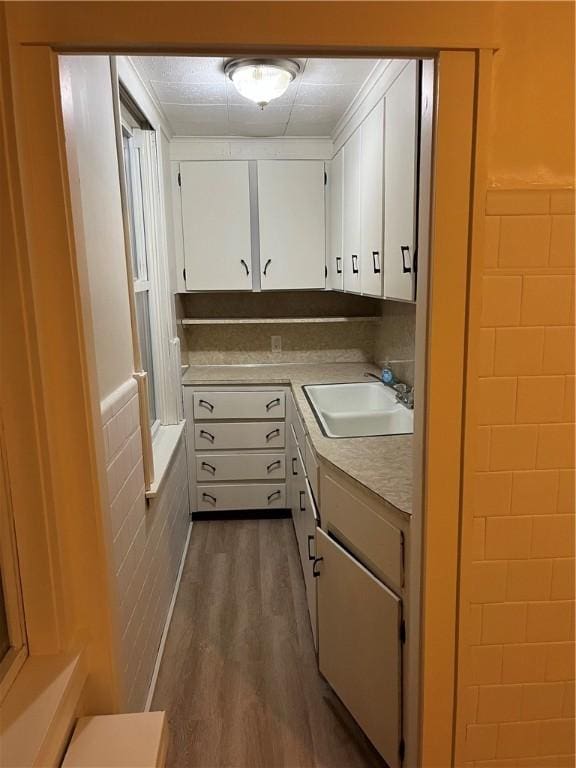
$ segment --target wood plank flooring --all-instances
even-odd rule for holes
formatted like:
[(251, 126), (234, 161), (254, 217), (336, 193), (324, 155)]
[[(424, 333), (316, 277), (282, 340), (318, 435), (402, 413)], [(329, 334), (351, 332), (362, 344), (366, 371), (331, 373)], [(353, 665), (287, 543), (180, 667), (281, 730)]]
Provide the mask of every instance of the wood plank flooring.
[(170, 727), (169, 768), (382, 768), (383, 763), (317, 671), (317, 667), (296, 541), (291, 519), (195, 522), (152, 706), (167, 711)]

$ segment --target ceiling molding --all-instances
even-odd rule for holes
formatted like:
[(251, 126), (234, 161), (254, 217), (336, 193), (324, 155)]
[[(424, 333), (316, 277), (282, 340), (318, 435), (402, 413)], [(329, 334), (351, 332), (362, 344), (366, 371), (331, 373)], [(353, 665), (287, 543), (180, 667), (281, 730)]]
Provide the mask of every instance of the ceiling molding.
[[(150, 88), (129, 56), (117, 56), (119, 78), (121, 79), (152, 125), (156, 128), (161, 127), (170, 141), (174, 135), (171, 125), (160, 103)], [(137, 92), (138, 89), (143, 89), (146, 100), (149, 100), (150, 104), (143, 103), (142, 94)], [(156, 114), (150, 114), (150, 105), (155, 110)]]
[(377, 103), (385, 94), (410, 61), (409, 59), (390, 59), (381, 61), (377, 64), (349, 107), (339, 120), (333, 132), (332, 137), (334, 144), (335, 154), (342, 147)]

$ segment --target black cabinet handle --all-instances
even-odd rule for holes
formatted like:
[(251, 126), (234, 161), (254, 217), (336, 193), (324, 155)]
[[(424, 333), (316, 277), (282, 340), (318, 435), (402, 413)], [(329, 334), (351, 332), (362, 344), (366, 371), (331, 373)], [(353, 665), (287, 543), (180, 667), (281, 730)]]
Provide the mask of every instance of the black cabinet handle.
[(271, 439), (276, 436), (280, 436), (280, 429), (277, 428), (267, 433), (265, 437), (267, 441)]
[(358, 274), (359, 270), (358, 269), (358, 257), (355, 253), (352, 256), (352, 270), (353, 274)]
[(406, 256), (410, 257), (410, 246), (401, 246), (402, 261), (403, 269), (402, 268), (403, 273), (410, 273), (411, 271), (410, 263), (408, 261), (408, 267), (406, 264)]
[(342, 274), (342, 257), (337, 255), (336, 260), (336, 270), (337, 274)]
[(212, 404), (208, 401), (204, 399), (199, 399), (199, 406), (207, 408), (211, 414), (214, 410), (214, 405)]
[(378, 274), (381, 272), (380, 261), (380, 256), (378, 251), (373, 251), (372, 253), (374, 274)]
[(280, 498), (281, 494), (281, 490), (276, 490), (269, 495), (268, 494), (267, 499), (269, 503), (275, 498)]
[(303, 496), (305, 495), (305, 491), (300, 490), (299, 493), (299, 506), (300, 512), (306, 512), (306, 508), (305, 504), (303, 507)]
[(292, 459), (292, 474), (293, 476), (297, 476), (298, 474), (297, 470), (295, 468), (297, 460), (296, 456), (295, 458), (294, 456)]
[(265, 264), (263, 271), (263, 273), (266, 277), (268, 267), (271, 263), (272, 259), (268, 259)]
[(315, 557), (314, 560), (312, 572), (314, 578), (318, 578), (321, 574), (319, 570), (317, 570), (317, 564), (318, 564), (323, 561), (324, 557)]
[(200, 429), (199, 435), (208, 439), (212, 443), (214, 443), (215, 437), (214, 435), (202, 429)]
[(207, 462), (203, 461), (201, 463), (201, 468), (204, 469), (208, 470), (213, 476), (216, 472), (216, 467)]
[(202, 499), (211, 501), (215, 504), (217, 501), (216, 497), (212, 496), (211, 494), (207, 493), (203, 492), (205, 493), (202, 493)]
[(273, 407), (276, 405), (280, 405), (281, 401), (280, 402), (280, 398), (275, 398), (266, 404), (266, 411), (268, 411)]
[(276, 467), (280, 468), (281, 464), (281, 460), (276, 460), (268, 464), (266, 468), (268, 472), (272, 471), (272, 469)]
[(246, 274), (248, 277), (249, 273), (250, 275), (248, 266), (245, 260), (243, 259), (240, 260), (241, 263), (244, 267), (246, 271)]
[(316, 560), (315, 559), (315, 554), (311, 553), (311, 546), (310, 548), (311, 543), (315, 541), (315, 536), (313, 535), (308, 535), (308, 557), (310, 561)]

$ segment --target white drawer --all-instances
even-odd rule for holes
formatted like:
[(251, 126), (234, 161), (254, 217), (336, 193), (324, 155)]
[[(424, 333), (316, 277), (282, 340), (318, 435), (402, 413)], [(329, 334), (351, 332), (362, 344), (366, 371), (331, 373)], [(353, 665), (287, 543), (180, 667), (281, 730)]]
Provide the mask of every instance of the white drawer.
[(211, 453), (196, 455), (197, 482), (229, 481), (236, 480), (273, 480), (285, 478), (286, 470), (285, 455), (277, 453), (261, 454), (244, 453), (240, 454), (220, 454)]
[(228, 510), (240, 510), (286, 508), (285, 483), (277, 483), (273, 484), (264, 483), (260, 484), (224, 485), (197, 485), (197, 511)]
[(195, 448), (203, 450), (216, 449), (248, 449), (271, 448), (283, 448), (285, 443), (285, 426), (283, 422), (231, 423), (215, 423), (205, 424), (195, 424)]
[(403, 587), (403, 535), (401, 531), (386, 521), (364, 501), (330, 477), (322, 474), (322, 528), (327, 532), (332, 531), (340, 541), (344, 543), (349, 550), (379, 578), (394, 589), (399, 590)]
[(195, 420), (250, 419), (283, 419), (285, 415), (285, 393), (281, 391), (209, 391), (205, 392), (195, 392), (193, 396), (193, 411)]
[(306, 437), (305, 446), (305, 463), (307, 476), (311, 487), (314, 498), (319, 503), (319, 469), (315, 453), (310, 442), (309, 437)]

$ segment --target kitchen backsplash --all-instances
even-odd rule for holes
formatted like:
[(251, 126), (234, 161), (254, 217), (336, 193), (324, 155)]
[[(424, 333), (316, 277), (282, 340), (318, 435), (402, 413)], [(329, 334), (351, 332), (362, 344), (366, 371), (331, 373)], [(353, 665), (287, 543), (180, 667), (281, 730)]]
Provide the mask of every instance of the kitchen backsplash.
[[(304, 292), (183, 294), (176, 295), (176, 309), (182, 348), (182, 360), (191, 364), (234, 364), (330, 362), (376, 362), (380, 364), (387, 360), (400, 360), (393, 367), (399, 378), (409, 383), (413, 382), (414, 332), (414, 305), (381, 301), (371, 298), (335, 292), (303, 291)], [(246, 324), (241, 319), (256, 318), (317, 318), (314, 323)], [(226, 325), (181, 325), (182, 318), (224, 318), (238, 318), (240, 322)], [(272, 351), (272, 336), (281, 336), (281, 351)], [(348, 317), (346, 322), (321, 322), (320, 318)]]

